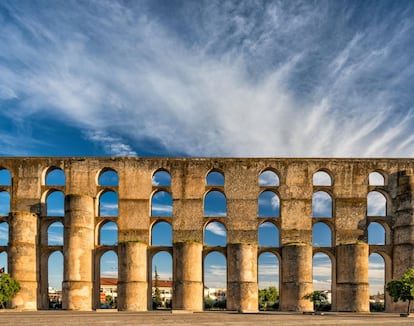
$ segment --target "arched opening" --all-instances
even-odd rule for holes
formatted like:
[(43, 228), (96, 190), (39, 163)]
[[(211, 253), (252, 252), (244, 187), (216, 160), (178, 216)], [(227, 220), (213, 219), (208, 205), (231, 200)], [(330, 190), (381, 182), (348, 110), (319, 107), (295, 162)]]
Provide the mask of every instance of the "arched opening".
[(265, 252), (260, 254), (258, 258), (258, 286), (259, 290), (258, 292), (259, 310), (272, 311), (279, 310), (279, 277), (280, 273), (279, 262), (277, 256), (269, 252)]
[(105, 222), (101, 227), (99, 233), (99, 245), (112, 246), (113, 246), (117, 245), (118, 241), (118, 228), (116, 223), (114, 222)]
[(265, 222), (260, 225), (258, 231), (258, 242), (260, 247), (278, 247), (279, 245), (279, 230), (275, 225), (270, 222)]
[(119, 182), (118, 175), (119, 174), (115, 171), (111, 169), (106, 169), (101, 172), (98, 178), (98, 185), (100, 186), (117, 187)]
[(0, 185), (3, 186), (10, 186), (11, 184), (11, 176), (10, 172), (6, 169), (1, 169), (0, 167)]
[(104, 253), (100, 260), (100, 308), (111, 309), (117, 307), (117, 293), (118, 271), (118, 257), (116, 253), (112, 250)]
[(173, 292), (172, 259), (171, 254), (165, 251), (161, 251), (154, 255), (152, 259), (152, 278), (151, 282), (152, 288), (152, 306), (153, 310), (168, 309), (172, 309), (172, 300)]
[(280, 201), (278, 195), (272, 191), (265, 191), (260, 194), (260, 195), (258, 199), (258, 216), (261, 217), (279, 217), (280, 215)]
[(227, 203), (225, 195), (222, 192), (213, 190), (213, 191), (208, 192), (205, 196), (204, 201), (204, 216), (207, 217), (215, 216), (216, 217), (226, 216), (227, 208)]
[(117, 217), (118, 215), (118, 195), (116, 192), (112, 191), (104, 191), (99, 198), (99, 216), (104, 217)]
[(367, 216), (386, 216), (387, 212), (387, 201), (384, 195), (381, 193), (377, 191), (372, 191), (368, 193), (367, 200)]
[(372, 253), (369, 257), (368, 266), (368, 279), (370, 291), (370, 311), (384, 311), (385, 275), (385, 264), (384, 260), (382, 256), (376, 253)]
[(156, 217), (172, 217), (173, 213), (173, 200), (171, 194), (165, 191), (159, 191), (155, 193), (154, 193), (152, 197), (151, 204), (151, 216)]
[(63, 236), (64, 238), (64, 228), (62, 223), (60, 222), (54, 222), (48, 227), (47, 236), (47, 242), (49, 246), (63, 246), (64, 241)]
[(330, 227), (326, 224), (322, 222), (317, 222), (319, 223), (314, 224), (312, 230), (312, 242), (313, 246), (318, 247), (331, 247), (332, 245), (332, 234)]
[(270, 170), (266, 170), (260, 174), (258, 180), (259, 186), (263, 187), (267, 186), (271, 187), (272, 186), (279, 186), (280, 183), (278, 175), (274, 172)]
[(162, 187), (167, 187), (171, 186), (171, 177), (169, 173), (165, 170), (159, 170), (155, 172), (152, 178), (152, 182), (153, 186)]
[(377, 172), (371, 172), (369, 175), (369, 185), (372, 186), (383, 186), (385, 185), (385, 181), (384, 177), (381, 173)]
[(322, 217), (332, 217), (332, 199), (330, 195), (326, 192), (322, 191), (318, 191), (313, 194), (312, 201), (312, 216), (317, 218)]
[(8, 216), (10, 209), (10, 194), (6, 191), (0, 191), (0, 216)]
[(7, 252), (5, 251), (1, 252), (0, 253), (0, 269), (3, 269), (3, 272), (8, 273), (8, 259)]
[(151, 245), (154, 246), (172, 246), (172, 228), (170, 224), (166, 222), (158, 222), (153, 225), (151, 235)]
[[(9, 226), (7, 222), (0, 222), (0, 246), (6, 246), (8, 245), (9, 237)], [(0, 267), (1, 269), (1, 265)]]
[(53, 191), (47, 195), (46, 202), (46, 215), (49, 216), (56, 216), (63, 217), (64, 215), (64, 195), (62, 191)]
[(317, 171), (313, 176), (313, 185), (316, 186), (332, 186), (332, 181), (331, 177), (327, 172), (323, 171)]
[(227, 263), (226, 259), (224, 255), (218, 252), (211, 252), (205, 257), (204, 262), (204, 268), (203, 272), (204, 276), (204, 310), (222, 310), (226, 309), (226, 305), (227, 281)]
[(368, 244), (371, 245), (385, 245), (386, 240), (386, 235), (384, 227), (380, 224), (376, 222), (373, 222), (369, 224), (368, 229)]
[(55, 251), (49, 256), (48, 263), (48, 285), (49, 305), (49, 309), (62, 309), (62, 293), (63, 271), (63, 254), (59, 251)]
[(48, 186), (64, 186), (65, 184), (65, 173), (60, 169), (56, 168), (49, 171), (46, 176), (45, 184)]
[(225, 247), (227, 243), (227, 232), (225, 227), (222, 223), (216, 222), (212, 222), (206, 225), (204, 232), (204, 245), (209, 246), (220, 246)]
[[(313, 281), (314, 295), (318, 294), (318, 298), (320, 299), (320, 302), (314, 301), (314, 309), (321, 311), (330, 311), (332, 302), (332, 264), (331, 260), (329, 256), (323, 253), (317, 252), (313, 257), (312, 263)], [(315, 293), (315, 291), (319, 291), (319, 293)]]
[(224, 180), (225, 182), (224, 175), (220, 172), (216, 171), (212, 171), (207, 175), (206, 180), (206, 184), (209, 186), (224, 186)]

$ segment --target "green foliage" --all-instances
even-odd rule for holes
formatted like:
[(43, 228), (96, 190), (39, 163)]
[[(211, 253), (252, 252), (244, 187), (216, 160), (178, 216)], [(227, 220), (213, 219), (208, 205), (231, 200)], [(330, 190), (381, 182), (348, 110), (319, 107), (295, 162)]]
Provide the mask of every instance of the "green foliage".
[(0, 305), (4, 310), (4, 305), (12, 299), (20, 290), (20, 285), (18, 281), (12, 278), (6, 273), (2, 273), (0, 277)]
[(313, 292), (308, 294), (304, 296), (304, 299), (307, 299), (314, 303), (314, 311), (320, 311), (320, 307), (328, 304), (328, 300), (327, 302), (328, 297), (326, 293), (322, 291), (313, 291)]
[(260, 289), (258, 293), (259, 305), (259, 310), (276, 310), (278, 309), (278, 305), (279, 293), (277, 288), (272, 286), (265, 289)]
[(155, 265), (154, 280), (154, 294), (152, 300), (153, 298), (153, 309), (156, 309), (162, 305), (161, 295), (159, 287), (159, 275), (157, 271), (157, 267)]
[(414, 298), (414, 269), (410, 269), (398, 280), (393, 280), (386, 285), (386, 290), (392, 298), (395, 303), (400, 300), (404, 302), (408, 300), (408, 308), (407, 312), (409, 315), (411, 308), (411, 302)]

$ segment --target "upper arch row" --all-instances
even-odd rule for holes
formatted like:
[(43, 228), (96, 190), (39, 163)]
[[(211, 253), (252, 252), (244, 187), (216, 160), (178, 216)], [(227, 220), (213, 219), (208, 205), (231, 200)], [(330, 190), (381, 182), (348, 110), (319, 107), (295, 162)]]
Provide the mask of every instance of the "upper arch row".
[[(57, 167), (49, 167), (43, 171), (42, 178), (42, 184), (49, 186), (64, 186), (66, 183), (66, 177), (64, 171)], [(98, 172), (96, 180), (97, 185), (102, 186), (118, 186), (119, 179), (118, 174), (114, 169), (108, 168), (104, 168)], [(279, 186), (280, 182), (277, 172), (270, 168), (265, 168), (259, 175), (258, 180), (259, 186)], [(333, 186), (333, 176), (328, 170), (322, 169), (317, 171), (313, 175), (313, 186)], [(165, 169), (157, 169), (152, 176), (152, 182), (154, 186), (171, 186), (171, 174)], [(211, 169), (206, 176), (206, 185), (211, 186), (224, 186), (224, 173), (217, 169)], [(381, 171), (374, 171), (369, 174), (369, 185), (374, 186), (382, 186), (386, 185), (386, 174)], [(0, 168), (0, 186), (7, 186), (11, 185), (11, 174), (6, 168)]]

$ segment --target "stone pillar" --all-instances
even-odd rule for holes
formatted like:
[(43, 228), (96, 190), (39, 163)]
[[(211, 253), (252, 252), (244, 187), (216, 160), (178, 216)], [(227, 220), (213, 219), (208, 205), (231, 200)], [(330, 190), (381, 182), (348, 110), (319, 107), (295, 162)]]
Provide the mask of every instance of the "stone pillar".
[(37, 215), (29, 212), (19, 211), (15, 212), (11, 212), (9, 225), (10, 231), (9, 249), (8, 253), (9, 261), (9, 275), (19, 281), (21, 288), (20, 292), (12, 299), (11, 308), (15, 308), (23, 310), (37, 310), (37, 298), (38, 290), (37, 277), (38, 269), (37, 271), (38, 257), (36, 248), (37, 238), (38, 222)]
[(337, 246), (336, 250), (337, 254), (337, 259), (336, 263), (337, 269), (336, 276), (337, 274), (336, 292), (337, 304), (336, 306), (338, 311), (357, 312), (369, 312), (369, 294), (368, 271), (369, 246), (365, 243), (357, 243), (353, 244), (345, 244)]
[(282, 311), (313, 311), (313, 303), (303, 297), (313, 291), (312, 268), (312, 246), (308, 244), (303, 244), (295, 243), (282, 246), (282, 270), (280, 298), (280, 307)]
[(258, 294), (257, 271), (257, 245), (247, 244), (228, 244), (227, 247), (228, 271), (227, 290), (227, 308), (230, 310), (236, 310), (240, 312), (254, 312), (258, 311)]
[(202, 265), (202, 256), (203, 244), (196, 242), (181, 242), (177, 243), (174, 243), (173, 252), (173, 272), (174, 278), (173, 301), (172, 300), (173, 309), (180, 310), (199, 311), (203, 311), (203, 296)]
[(63, 309), (71, 310), (88, 311), (92, 310), (93, 264), (94, 234), (94, 203), (93, 198), (85, 195), (66, 195), (65, 200), (64, 235), (64, 277), (62, 286), (63, 294)]
[(119, 254), (119, 269), (118, 273), (119, 277), (118, 284), (118, 310), (125, 311), (147, 311), (148, 301), (148, 290), (147, 245), (143, 243), (130, 241), (132, 242), (120, 242), (118, 246)]

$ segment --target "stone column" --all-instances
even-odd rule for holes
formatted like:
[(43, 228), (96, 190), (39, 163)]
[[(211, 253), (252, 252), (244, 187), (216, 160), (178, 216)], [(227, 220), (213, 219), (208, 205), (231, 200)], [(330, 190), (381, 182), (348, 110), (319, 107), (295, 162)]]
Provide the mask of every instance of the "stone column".
[(119, 254), (119, 264), (118, 296), (118, 310), (127, 311), (147, 311), (148, 302), (147, 298), (148, 294), (148, 290), (147, 245), (143, 243), (130, 241), (132, 242), (120, 242), (118, 246)]
[(92, 197), (84, 195), (66, 195), (65, 200), (64, 235), (64, 278), (62, 286), (63, 294), (63, 309), (71, 310), (88, 311), (92, 310), (93, 262), (94, 236), (94, 202)]
[(313, 291), (312, 268), (312, 246), (308, 244), (295, 243), (293, 244), (287, 244), (282, 247), (282, 257), (280, 302), (282, 311), (313, 311), (313, 303), (303, 297)]
[(37, 271), (38, 257), (36, 248), (38, 224), (37, 215), (29, 212), (19, 211), (15, 212), (11, 212), (9, 225), (10, 231), (9, 249), (8, 253), (9, 261), (9, 275), (19, 281), (22, 290), (14, 297), (11, 303), (11, 307), (23, 310), (37, 310), (37, 298), (38, 290), (37, 277), (38, 269)]
[(365, 243), (356, 243), (354, 244), (345, 244), (337, 246), (336, 250), (337, 254), (337, 259), (336, 263), (337, 269), (336, 273), (337, 277), (336, 289), (337, 307), (337, 311), (360, 312), (369, 312), (369, 294), (368, 271), (369, 246)]
[(173, 301), (172, 300), (173, 309), (180, 310), (199, 311), (203, 311), (203, 305), (202, 256), (203, 244), (196, 242), (180, 242), (178, 243), (174, 243), (173, 252), (173, 272), (174, 278)]
[(227, 306), (229, 310), (236, 310), (240, 312), (254, 312), (258, 311), (258, 294), (257, 271), (257, 245), (247, 244), (228, 244), (227, 247), (228, 271), (227, 292)]

